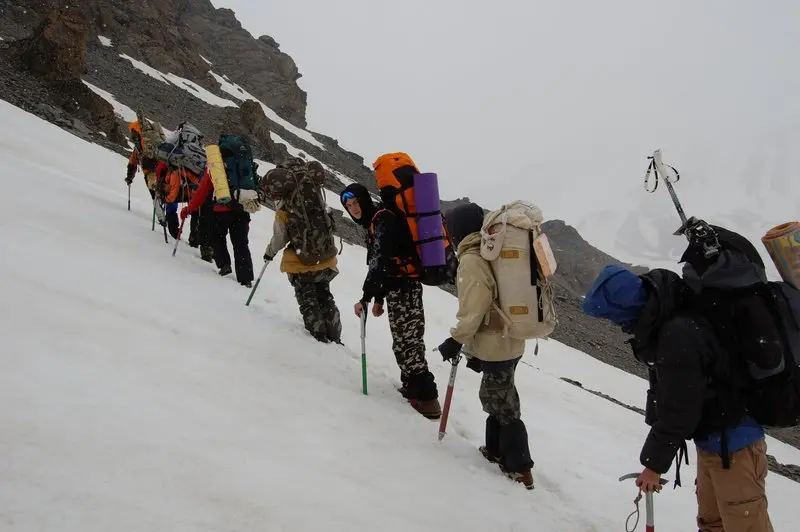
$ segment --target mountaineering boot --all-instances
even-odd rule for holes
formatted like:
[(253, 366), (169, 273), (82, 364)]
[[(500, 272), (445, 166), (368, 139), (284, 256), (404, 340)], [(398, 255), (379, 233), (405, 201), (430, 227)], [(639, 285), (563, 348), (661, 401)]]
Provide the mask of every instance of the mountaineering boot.
[(250, 281), (240, 281), (242, 282), (238, 283), (247, 288), (252, 288), (252, 282)]
[(524, 485), (526, 489), (530, 490), (534, 489), (534, 482), (531, 471), (527, 471), (522, 473), (514, 472), (505, 472), (505, 475), (510, 479), (516, 482), (518, 482)]
[(210, 246), (200, 246), (201, 260), (211, 263), (213, 260), (213, 248)]
[(527, 489), (533, 489), (533, 479), (531, 471), (534, 464), (531, 458), (528, 443), (528, 437), (526, 427), (520, 418), (508, 424), (500, 426), (498, 442), (499, 455), (502, 459), (501, 468), (508, 478), (524, 484)]
[(218, 272), (220, 276), (226, 276), (232, 273), (232, 268), (230, 264), (228, 264), (220, 267), (219, 272)]
[(409, 399), (409, 402), (414, 409), (425, 417), (432, 420), (439, 419), (442, 413), (440, 404), (438, 399), (420, 400), (422, 399)]

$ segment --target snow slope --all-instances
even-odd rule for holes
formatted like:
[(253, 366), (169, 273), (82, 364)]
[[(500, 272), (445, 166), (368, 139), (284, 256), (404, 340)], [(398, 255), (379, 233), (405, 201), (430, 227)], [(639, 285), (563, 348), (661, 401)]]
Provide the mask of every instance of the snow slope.
[[(642, 417), (559, 380), (568, 376), (628, 402), (643, 404), (644, 382), (553, 341), (543, 342), (538, 358), (529, 350), (517, 378), (536, 467), (537, 489), (530, 493), (504, 478), (475, 451), (483, 436), (484, 417), (477, 396), (479, 375), (460, 367), (447, 438), (437, 442), (437, 423), (425, 420), (400, 400), (386, 317), (368, 322), (369, 396), (361, 395), (359, 324), (351, 312), (365, 269), (363, 248), (347, 246), (340, 258), (341, 274), (331, 285), (343, 315), (345, 348), (318, 344), (305, 333), (287, 278), (270, 265), (250, 308), (243, 305), (249, 292), (199, 259), (197, 251), (181, 244), (174, 259), (158, 231), (150, 232), (150, 202), (139, 175), (134, 183), (131, 211), (126, 210), (126, 189), (121, 178), (126, 160), (0, 101), (0, 158), (8, 176), (0, 200), (0, 276), (5, 284), (0, 302), (0, 335), (5, 340), (0, 362), (0, 517), (3, 530), (44, 532), (250, 530), (406, 531), (410, 530), (621, 531), (637, 491), (631, 483), (618, 483), (619, 475), (640, 469), (637, 455), (646, 430)], [(683, 467), (684, 487), (657, 495), (657, 530), (693, 530), (692, 467)], [(772, 474), (767, 483), (775, 530), (794, 529), (800, 485)], [(427, 343), (430, 349), (448, 336), (456, 301), (443, 291), (426, 289)], [(254, 214), (250, 239), (256, 266), (270, 235), (272, 212)], [(800, 464), (800, 452), (769, 439), (770, 450), (782, 460)], [(443, 397), (449, 369), (433, 352), (429, 358)], [(47, 161), (37, 155), (41, 143), (53, 147)]]

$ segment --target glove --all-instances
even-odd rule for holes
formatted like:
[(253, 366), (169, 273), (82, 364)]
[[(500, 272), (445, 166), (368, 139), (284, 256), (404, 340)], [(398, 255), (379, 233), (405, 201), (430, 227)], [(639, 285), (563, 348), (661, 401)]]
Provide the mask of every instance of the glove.
[(127, 175), (125, 179), (125, 182), (129, 185), (131, 185), (136, 173), (137, 167), (136, 165), (130, 165), (130, 163), (127, 167)]
[(466, 357), (466, 367), (478, 373), (482, 373), (482, 367), (481, 362), (479, 359), (472, 357)]
[(268, 251), (267, 253), (266, 251), (263, 257), (263, 258), (265, 262), (270, 262), (272, 261), (274, 257), (269, 255)]
[(188, 216), (190, 214), (189, 211), (188, 206), (184, 206), (181, 210), (180, 212), (180, 216), (181, 220), (185, 220)]
[(444, 361), (448, 361), (456, 357), (461, 351), (462, 345), (450, 337), (440, 344), (438, 348), (441, 355)]

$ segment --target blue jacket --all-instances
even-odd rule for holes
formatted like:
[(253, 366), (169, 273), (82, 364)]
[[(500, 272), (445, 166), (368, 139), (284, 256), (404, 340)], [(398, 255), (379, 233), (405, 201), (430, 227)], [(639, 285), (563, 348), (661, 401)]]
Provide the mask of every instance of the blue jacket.
[[(734, 428), (727, 431), (728, 445), (728, 449), (731, 454), (740, 450), (756, 442), (765, 438), (765, 433), (763, 427), (757, 423), (754, 419), (748, 416), (741, 424)], [(694, 440), (696, 446), (704, 451), (718, 455), (721, 455), (721, 433), (716, 433), (708, 436), (707, 438)]]

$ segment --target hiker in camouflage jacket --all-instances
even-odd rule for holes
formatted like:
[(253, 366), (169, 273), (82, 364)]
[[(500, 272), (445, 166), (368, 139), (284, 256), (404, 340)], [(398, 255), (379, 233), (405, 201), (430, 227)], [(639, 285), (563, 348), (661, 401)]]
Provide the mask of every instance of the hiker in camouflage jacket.
[(273, 260), (277, 253), (283, 250), (280, 268), (282, 272), (287, 274), (289, 280), (295, 291), (295, 295), (305, 327), (314, 338), (321, 342), (333, 342), (341, 344), (341, 326), (340, 314), (330, 289), (330, 282), (338, 275), (337, 256), (313, 265), (306, 265), (301, 262), (291, 244), (290, 231), (287, 214), (283, 207), (283, 201), (276, 203), (276, 211), (273, 226), (273, 236), (265, 251), (264, 260), (269, 262)]
[(374, 300), (372, 311), (374, 317), (382, 316), (385, 301), (393, 340), (392, 348), (401, 374), (401, 393), (418, 412), (431, 420), (441, 417), (441, 408), (438, 398), (438, 391), (433, 374), (429, 371), (425, 355), (424, 333), (425, 321), (421, 284), (418, 280), (405, 277), (397, 266), (398, 262), (408, 258), (409, 247), (413, 245), (405, 222), (381, 204), (375, 206), (365, 186), (351, 183), (340, 195), (341, 202), (353, 220), (367, 230), (367, 256), (368, 272), (363, 288), (363, 296), (354, 308), (356, 315), (360, 317), (368, 303)]

